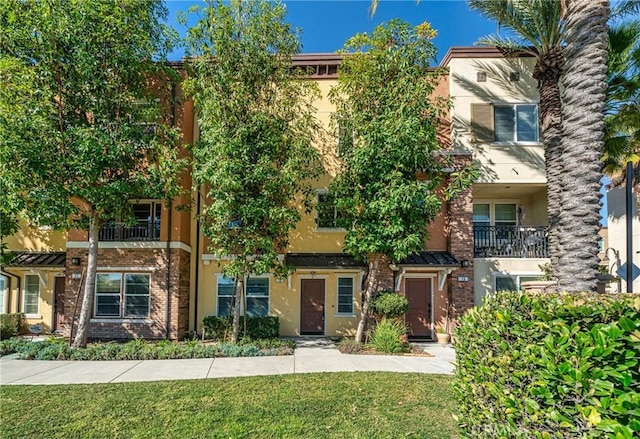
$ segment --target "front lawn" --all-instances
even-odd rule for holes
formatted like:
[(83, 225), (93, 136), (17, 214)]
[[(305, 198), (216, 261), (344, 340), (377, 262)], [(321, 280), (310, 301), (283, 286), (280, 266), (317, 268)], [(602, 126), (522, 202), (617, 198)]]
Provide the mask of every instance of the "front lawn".
[(182, 381), (81, 385), (29, 386), (1, 386), (0, 414), (2, 421), (0, 437), (5, 438), (49, 437), (54, 438), (205, 438), (319, 438), (324, 437), (347, 438), (396, 438), (405, 437), (446, 439), (459, 437), (452, 415), (455, 408), (451, 377), (436, 375), (352, 372)]

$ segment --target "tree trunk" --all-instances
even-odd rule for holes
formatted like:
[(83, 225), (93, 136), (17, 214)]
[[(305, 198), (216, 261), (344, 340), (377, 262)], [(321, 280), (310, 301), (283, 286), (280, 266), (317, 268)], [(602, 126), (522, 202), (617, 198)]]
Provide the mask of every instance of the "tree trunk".
[(362, 300), (361, 317), (357, 330), (355, 339), (358, 343), (362, 343), (364, 340), (364, 334), (367, 327), (369, 316), (369, 306), (371, 298), (377, 287), (378, 283), (378, 272), (381, 255), (379, 254), (374, 254), (369, 257), (367, 286)]
[(567, 0), (565, 65), (562, 81), (564, 87), (562, 96), (563, 108), (563, 155), (566, 159), (565, 173), (563, 178), (561, 230), (561, 244), (562, 252), (560, 260), (559, 288), (569, 292), (596, 291), (598, 271), (598, 233), (600, 226), (601, 195), (600, 191), (601, 165), (601, 154), (603, 143), (605, 95), (606, 86), (609, 1), (605, 0)]
[(533, 76), (538, 80), (538, 87), (540, 95), (539, 116), (545, 159), (547, 183), (547, 203), (549, 227), (549, 254), (554, 277), (558, 277), (558, 265), (561, 253), (559, 227), (562, 205), (561, 201), (562, 183), (562, 178), (564, 167), (561, 141), (562, 135), (562, 108), (560, 96), (559, 80), (564, 63), (564, 59), (560, 49), (554, 49), (539, 58), (535, 67)]
[(90, 321), (94, 305), (95, 290), (98, 254), (99, 218), (97, 212), (92, 207), (92, 214), (89, 227), (89, 247), (88, 252), (87, 275), (86, 281), (83, 292), (82, 302), (77, 330), (72, 347), (76, 348), (82, 348), (86, 347), (88, 338)]
[(239, 339), (240, 320), (240, 316), (241, 306), (243, 302), (242, 298), (244, 291), (244, 277), (236, 280), (235, 289), (234, 307), (233, 322), (232, 343), (238, 343)]

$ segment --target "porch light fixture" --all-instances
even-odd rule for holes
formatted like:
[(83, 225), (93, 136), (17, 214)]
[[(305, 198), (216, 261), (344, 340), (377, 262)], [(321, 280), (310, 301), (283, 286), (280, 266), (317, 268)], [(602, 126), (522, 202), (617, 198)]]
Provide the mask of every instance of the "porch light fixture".
[(398, 271), (399, 269), (398, 265), (394, 264), (396, 263), (392, 263), (390, 264), (389, 265), (389, 269), (393, 271)]
[(76, 257), (72, 258), (71, 259), (71, 264), (74, 265), (80, 265), (80, 258)]
[(460, 261), (460, 266), (464, 268), (469, 267), (470, 263), (469, 260), (468, 260), (465, 259)]

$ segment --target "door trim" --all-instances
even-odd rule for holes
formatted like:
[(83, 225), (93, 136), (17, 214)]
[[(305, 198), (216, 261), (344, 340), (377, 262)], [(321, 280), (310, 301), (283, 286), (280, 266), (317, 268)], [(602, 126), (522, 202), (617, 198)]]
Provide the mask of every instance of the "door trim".
[(298, 309), (299, 316), (298, 331), (297, 331), (299, 336), (303, 336), (302, 331), (302, 280), (324, 280), (324, 311), (323, 330), (322, 334), (304, 334), (304, 336), (326, 336), (327, 330), (326, 318), (327, 314), (327, 283), (328, 275), (298, 275), (298, 282), (299, 292), (298, 296), (299, 300)]
[[(434, 297), (435, 292), (434, 289), (434, 281), (437, 277), (437, 273), (411, 273), (405, 275), (403, 280), (407, 278), (415, 278), (430, 279), (430, 287), (431, 295), (430, 293), (431, 312), (429, 317), (430, 319), (430, 338), (435, 340), (434, 315), (435, 308)], [(402, 293), (406, 298), (406, 282), (404, 282), (402, 286)], [(406, 325), (406, 313), (405, 315), (404, 321)]]

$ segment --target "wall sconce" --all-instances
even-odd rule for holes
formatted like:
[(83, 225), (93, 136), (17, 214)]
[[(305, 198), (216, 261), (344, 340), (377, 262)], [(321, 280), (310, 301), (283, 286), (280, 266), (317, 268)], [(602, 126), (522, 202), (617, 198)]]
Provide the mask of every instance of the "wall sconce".
[(399, 268), (396, 264), (393, 263), (389, 264), (389, 266), (390, 270), (394, 271), (398, 271), (399, 269)]
[(72, 257), (74, 258), (71, 258), (71, 264), (74, 265), (80, 265), (80, 258), (76, 257)]
[(469, 260), (463, 259), (465, 260), (461, 260), (460, 263), (461, 267), (465, 268), (470, 266), (470, 264)]

